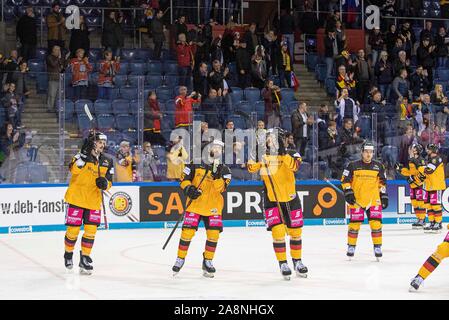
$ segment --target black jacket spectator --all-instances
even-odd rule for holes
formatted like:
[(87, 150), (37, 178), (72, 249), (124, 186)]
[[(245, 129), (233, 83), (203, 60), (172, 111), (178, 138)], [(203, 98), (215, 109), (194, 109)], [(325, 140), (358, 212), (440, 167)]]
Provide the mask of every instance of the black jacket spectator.
[[(80, 49), (81, 48), (85, 50), (85, 54), (87, 55), (90, 49), (90, 45), (89, 32), (87, 25), (83, 22), (84, 23), (80, 23), (80, 29), (72, 29), (71, 31), (71, 35), (69, 47), (72, 57), (76, 57), (76, 50)], [(84, 20), (84, 18), (81, 19)]]
[(236, 61), (237, 73), (241, 74), (240, 73), (241, 70), (244, 70), (246, 74), (250, 74), (251, 70), (251, 57), (246, 49), (244, 48), (239, 47), (236, 52)]
[(371, 47), (372, 50), (379, 50), (377, 51), (383, 50), (384, 44), (384, 37), (380, 32), (376, 34), (374, 30), (372, 33), (370, 33), (368, 42)]
[(206, 73), (202, 73), (200, 69), (198, 69), (194, 72), (193, 79), (193, 90), (201, 94), (201, 96), (206, 97), (208, 93), (208, 83), (207, 70)]
[(283, 34), (293, 34), (295, 30), (295, 22), (294, 18), (290, 13), (286, 13), (280, 17), (280, 33)]
[(417, 50), (417, 57), (418, 65), (422, 65), (424, 69), (432, 69), (435, 65), (435, 56), (434, 47), (430, 43), (426, 45), (423, 40)]
[[(326, 36), (324, 40), (325, 52), (325, 57), (334, 57), (339, 54), (342, 50), (343, 49), (341, 43), (334, 37), (330, 37), (329, 35), (327, 36)], [(336, 45), (336, 48), (337, 52), (334, 52), (334, 45)]]
[(16, 35), (21, 44), (21, 54), (25, 60), (29, 60), (35, 56), (35, 50), (37, 43), (37, 22), (36, 17), (25, 14), (19, 20), (16, 27)]
[(410, 85), (413, 97), (418, 97), (422, 94), (426, 94), (428, 93), (429, 83), (428, 77), (427, 77), (422, 74), (422, 70), (419, 70), (419, 67), (416, 72), (413, 73), (410, 77)]
[(105, 21), (104, 21), (102, 38), (101, 42), (103, 47), (110, 48), (122, 48), (124, 45), (124, 33), (122, 25), (117, 19), (112, 19), (109, 17), (105, 17)]
[(377, 83), (380, 84), (391, 84), (393, 80), (394, 76), (392, 64), (387, 60), (388, 61), (384, 61), (381, 59), (379, 59), (375, 66), (375, 67), (374, 71), (377, 78)]
[(260, 43), (260, 41), (258, 36), (256, 33), (256, 27), (253, 23), (250, 27), (250, 30), (247, 31), (244, 36), (244, 41), (247, 45), (247, 50), (250, 55), (253, 55), (255, 51), (255, 49)]

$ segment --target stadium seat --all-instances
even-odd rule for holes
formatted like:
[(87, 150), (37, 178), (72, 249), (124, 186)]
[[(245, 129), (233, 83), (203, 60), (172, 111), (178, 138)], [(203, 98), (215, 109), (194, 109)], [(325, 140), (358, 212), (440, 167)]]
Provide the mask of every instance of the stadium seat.
[(383, 160), (385, 166), (388, 167), (394, 167), (398, 160), (398, 148), (395, 146), (387, 145), (389, 146), (384, 146), (381, 153), (382, 155), (382, 162)]
[(327, 65), (325, 64), (317, 64), (315, 67), (315, 76), (316, 80), (322, 83), (324, 83), (326, 76), (327, 69)]
[(147, 64), (142, 62), (131, 62), (130, 65), (130, 71), (132, 74), (139, 75), (145, 75), (147, 72)]
[(360, 137), (364, 139), (368, 139), (371, 138), (372, 132), (372, 123), (371, 116), (366, 115), (362, 115), (361, 117), (360, 115), (358, 126), (361, 130), (360, 133)]
[(36, 59), (43, 61), (45, 62), (43, 63), (45, 63), (47, 55), (47, 49), (45, 48), (37, 48), (35, 53)]
[(115, 115), (122, 114), (126, 114), (130, 113), (130, 110), (129, 101), (124, 99), (119, 99), (112, 101), (112, 111)]
[(174, 114), (172, 113), (165, 112), (164, 111), (163, 116), (161, 123), (161, 130), (173, 130), (175, 126), (174, 123)]
[(239, 103), (240, 101), (244, 100), (243, 97), (243, 91), (241, 88), (237, 87), (231, 87), (231, 92), (230, 94), (232, 102), (234, 105)]
[(234, 127), (240, 129), (247, 129), (247, 125), (246, 122), (243, 117), (242, 117), (238, 115), (232, 115), (227, 118), (227, 121), (233, 121), (234, 123)]
[(135, 52), (135, 59), (144, 61), (145, 62), (149, 61), (150, 57), (151, 59), (152, 54), (151, 50), (148, 48), (144, 48), (146, 49), (136, 49)]
[(130, 61), (134, 60), (136, 55), (136, 50), (134, 49), (122, 49), (121, 52), (121, 57), (123, 60)]
[(251, 102), (251, 103), (255, 103), (261, 99), (260, 92), (261, 91), (257, 88), (249, 87), (251, 88), (246, 88), (244, 91), (245, 100)]
[(318, 58), (317, 54), (312, 53), (308, 53), (307, 55), (306, 53), (306, 64), (309, 71), (311, 72), (315, 70), (315, 67), (318, 62)]
[(278, 75), (273, 75), (269, 77), (269, 80), (273, 81), (273, 84), (280, 87), (281, 86), (280, 79)]
[(107, 130), (115, 128), (115, 124), (114, 117), (110, 114), (99, 114), (101, 115), (97, 115), (97, 119), (98, 127), (99, 130)]
[(120, 89), (120, 97), (123, 99), (131, 100), (136, 98), (138, 93), (137, 88), (129, 87), (124, 87)]
[(156, 92), (159, 101), (166, 101), (173, 98), (172, 94), (172, 90), (170, 87), (164, 86), (159, 86), (161, 87), (157, 87)]
[(440, 81), (449, 81), (449, 69), (438, 68), (437, 71), (437, 80)]
[(147, 74), (145, 78), (145, 83), (150, 86), (154, 88), (162, 86), (163, 82), (162, 76), (160, 74), (150, 73), (151, 74)]
[(129, 75), (128, 78), (128, 84), (129, 86), (138, 88), (139, 86), (139, 78), (142, 77), (143, 79), (142, 86), (145, 80), (145, 76), (141, 75)]
[(135, 123), (134, 119), (131, 115), (125, 114), (117, 114), (115, 118), (117, 126), (117, 129), (123, 132), (129, 129), (134, 129), (137, 127), (137, 123)]
[(119, 75), (127, 75), (129, 72), (129, 63), (125, 61), (121, 61), (120, 64), (120, 68), (118, 72), (116, 73)]
[(127, 84), (127, 76), (123, 74), (119, 74), (114, 77), (114, 83), (117, 88), (121, 88), (126, 86)]
[(41, 94), (42, 93), (47, 93), (48, 91), (48, 74), (46, 73), (38, 73), (36, 76), (36, 89), (37, 93)]
[(90, 62), (91, 61), (94, 62), (99, 61), (103, 59), (102, 50), (103, 49), (97, 48), (90, 48), (89, 51), (88, 57)]
[(89, 85), (93, 86), (97, 86), (98, 84), (98, 79), (99, 75), (98, 72), (94, 72), (89, 74)]
[(282, 128), (290, 132), (292, 131), (291, 116), (292, 115), (284, 114), (282, 116)]
[(112, 108), (111, 103), (109, 100), (99, 99), (94, 102), (94, 110), (95, 114), (105, 114), (110, 113), (112, 112)]
[(306, 162), (302, 162), (300, 168), (295, 175), (298, 180), (304, 180), (311, 179), (313, 176), (312, 166), (310, 163)]
[(165, 105), (165, 111), (172, 113), (176, 112), (175, 111), (175, 101), (174, 99), (170, 99), (166, 101), (164, 105)]
[[(95, 123), (91, 125), (90, 121), (87, 115), (85, 114), (78, 114), (77, 117), (78, 126), (78, 130), (81, 132), (84, 132), (89, 130), (93, 127), (95, 127)], [(93, 120), (95, 121), (95, 119)]]
[[(134, 99), (129, 102), (129, 112), (132, 114), (137, 115), (138, 113), (138, 100), (136, 99)], [(144, 105), (145, 103), (145, 99), (147, 98), (144, 98)], [(136, 120), (136, 127), (137, 125), (137, 118)], [(144, 110), (145, 112), (145, 107)]]
[(281, 88), (281, 92), (282, 102), (287, 103), (297, 100), (295, 98), (295, 93), (293, 89), (289, 88)]
[(74, 119), (75, 111), (74, 103), (71, 100), (65, 99), (65, 107), (64, 116), (66, 121), (70, 121), (70, 122)]
[(159, 61), (149, 61), (148, 64), (148, 73), (151, 74), (155, 74), (162, 75), (162, 69), (163, 71), (162, 63)]
[(176, 61), (165, 61), (163, 65), (163, 69), (164, 73), (169, 74), (177, 74), (178, 72), (178, 66)]
[(80, 99), (75, 102), (75, 112), (78, 114), (85, 114), (84, 107), (87, 103), (87, 105), (90, 111), (93, 111), (93, 102), (87, 99)]
[(33, 162), (31, 162), (29, 167), (30, 171), (30, 183), (44, 183), (49, 181), (49, 177), (48, 173), (47, 166), (44, 165), (39, 163)]
[(176, 74), (166, 74), (165, 77), (165, 85), (173, 87), (174, 86), (178, 86), (179, 82), (179, 76)]
[(35, 78), (37, 75), (37, 73), (41, 73), (45, 71), (45, 68), (44, 61), (43, 61), (39, 59), (31, 59), (28, 61), (29, 75), (31, 78)]
[(335, 97), (337, 90), (335, 86), (335, 77), (330, 77), (325, 79), (325, 84), (326, 91), (330, 96)]

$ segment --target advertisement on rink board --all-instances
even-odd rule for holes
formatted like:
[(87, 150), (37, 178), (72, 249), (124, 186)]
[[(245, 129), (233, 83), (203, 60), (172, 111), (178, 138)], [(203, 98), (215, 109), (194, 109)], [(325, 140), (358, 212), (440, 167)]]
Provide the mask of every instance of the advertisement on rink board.
[[(0, 189), (0, 211), (1, 215), (0, 224), (0, 228), (10, 228), (9, 232), (24, 230), (32, 231), (30, 227), (42, 226), (63, 225), (65, 220), (66, 208), (64, 201), (64, 196), (67, 189), (67, 186), (55, 187), (25, 187), (3, 188)], [(139, 222), (139, 186), (115, 186), (105, 193), (104, 199), (108, 222)]]
[[(140, 210), (140, 221), (176, 221), (184, 211), (185, 198), (179, 186), (165, 186), (157, 187), (145, 186), (140, 189), (141, 212)], [(344, 217), (344, 201), (343, 196), (338, 193), (331, 187), (325, 184), (311, 184), (309, 185), (301, 184), (297, 186), (297, 194), (303, 205), (304, 219), (335, 219)], [(233, 185), (231, 184), (224, 195), (225, 204), (223, 210), (223, 220), (263, 220), (263, 189), (262, 185)]]

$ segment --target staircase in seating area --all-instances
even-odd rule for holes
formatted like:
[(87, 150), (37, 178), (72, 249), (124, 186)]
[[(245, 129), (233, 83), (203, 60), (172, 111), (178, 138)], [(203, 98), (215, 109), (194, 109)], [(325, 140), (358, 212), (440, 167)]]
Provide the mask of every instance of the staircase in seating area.
[(296, 97), (299, 101), (307, 103), (309, 112), (313, 112), (318, 111), (321, 104), (327, 104), (332, 111), (333, 107), (334, 100), (328, 96), (324, 88), (319, 84), (315, 78), (315, 73), (309, 72), (304, 64), (295, 64), (294, 66), (295, 72), (300, 84)]

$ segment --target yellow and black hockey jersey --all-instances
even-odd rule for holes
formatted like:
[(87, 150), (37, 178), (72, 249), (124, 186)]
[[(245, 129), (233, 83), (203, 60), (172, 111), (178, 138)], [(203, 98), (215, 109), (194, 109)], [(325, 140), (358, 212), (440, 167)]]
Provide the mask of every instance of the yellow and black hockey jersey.
[(424, 182), (425, 176), (424, 172), (426, 164), (424, 158), (420, 157), (416, 158), (410, 158), (409, 161), (408, 166), (401, 169), (400, 174), (406, 177), (412, 177), (413, 181), (414, 182), (410, 183), (410, 187), (414, 189), (415, 188), (422, 186)]
[(65, 201), (70, 204), (74, 205), (81, 208), (93, 210), (102, 210), (102, 200), (101, 191), (96, 185), (96, 180), (100, 175), (108, 180), (108, 189), (112, 188), (112, 177), (114, 173), (113, 163), (112, 159), (107, 158), (101, 154), (99, 159), (100, 165), (98, 167), (98, 161), (93, 156), (89, 156), (85, 161), (86, 163), (81, 169), (76, 165), (76, 161), (80, 158), (78, 154), (77, 156), (73, 157), (69, 165), (69, 169), (72, 175), (69, 185), (65, 195)]
[(351, 188), (354, 192), (355, 198), (358, 204), (363, 207), (381, 205), (380, 196), (380, 192), (385, 192), (386, 184), (386, 177), (384, 165), (379, 162), (374, 160), (369, 163), (366, 163), (361, 160), (350, 162), (344, 171), (341, 179), (343, 190)]
[[(190, 185), (197, 187), (202, 191), (202, 195), (198, 198), (191, 201), (190, 205), (185, 210), (203, 216), (221, 215), (224, 205), (224, 200), (222, 194), (230, 183), (232, 178), (230, 168), (223, 164), (220, 164), (221, 168), (221, 178), (217, 179), (213, 179), (212, 174), (212, 166), (205, 164), (198, 165), (194, 164), (189, 164), (184, 169), (181, 176), (181, 181), (180, 185), (183, 190)], [(207, 171), (207, 176), (203, 179)], [(187, 201), (191, 200), (189, 197)]]
[(430, 191), (445, 190), (446, 188), (445, 174), (444, 169), (444, 165), (443, 161), (441, 157), (437, 155), (438, 156), (430, 157), (428, 159), (427, 164), (425, 167), (424, 172), (426, 176), (424, 183), (424, 187), (426, 191)]
[[(264, 155), (262, 161), (256, 162), (252, 160), (249, 160), (247, 165), (249, 173), (255, 173), (259, 171), (264, 184), (266, 193), (269, 201), (275, 202), (276, 200), (273, 190), (273, 184), (278, 202), (288, 202), (297, 197), (295, 185), (295, 172), (298, 171), (301, 161), (302, 161), (299, 153), (293, 152), (289, 152), (288, 154), (282, 155)], [(268, 176), (268, 172), (271, 177), (271, 182)]]

